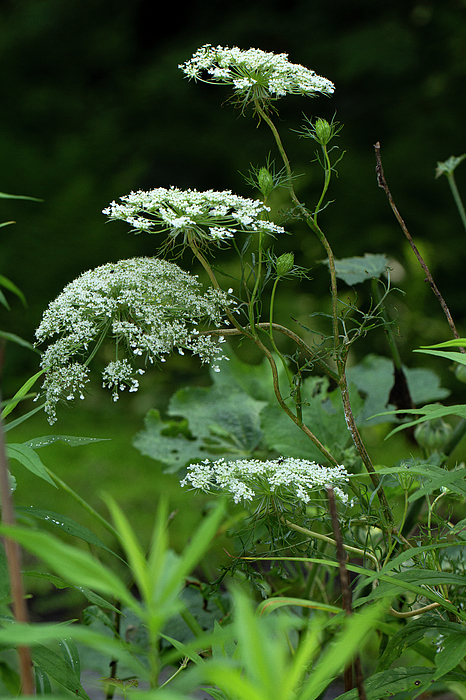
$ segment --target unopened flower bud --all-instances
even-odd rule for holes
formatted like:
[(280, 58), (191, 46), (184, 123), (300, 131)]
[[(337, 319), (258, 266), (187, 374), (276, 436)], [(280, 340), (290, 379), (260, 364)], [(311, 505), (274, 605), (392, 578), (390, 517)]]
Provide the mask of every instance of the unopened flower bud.
[(457, 379), (461, 382), (466, 383), (466, 365), (460, 364), (459, 363), (456, 367), (455, 371), (455, 375)]
[(452, 427), (440, 418), (426, 421), (418, 425), (414, 432), (414, 436), (418, 444), (430, 452), (437, 451), (441, 451), (446, 445), (450, 439), (452, 432)]
[(274, 183), (272, 175), (266, 167), (261, 167), (258, 173), (257, 179), (259, 188), (264, 197), (266, 197), (273, 191), (274, 187)]
[(282, 277), (291, 271), (293, 267), (294, 263), (294, 253), (285, 253), (277, 258), (276, 263), (276, 273), (278, 277)]
[(331, 124), (324, 119), (318, 118), (316, 121), (314, 126), (316, 139), (319, 143), (323, 145), (327, 145), (331, 139), (333, 135), (333, 130)]

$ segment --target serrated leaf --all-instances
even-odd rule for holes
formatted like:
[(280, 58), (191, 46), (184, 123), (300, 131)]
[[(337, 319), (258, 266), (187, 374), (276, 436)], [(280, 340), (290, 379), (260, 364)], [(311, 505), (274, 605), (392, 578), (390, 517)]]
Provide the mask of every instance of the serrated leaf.
[(58, 513), (31, 506), (29, 507), (17, 507), (16, 510), (19, 513), (24, 513), (32, 516), (36, 518), (47, 522), (70, 535), (74, 536), (91, 544), (104, 549), (112, 554), (116, 555), (110, 548), (105, 545), (103, 541), (88, 528), (77, 523), (68, 517)]
[[(384, 254), (373, 254), (365, 253), (363, 257), (358, 256), (337, 260), (335, 260), (335, 268), (336, 276), (345, 282), (348, 286), (352, 286), (374, 278), (380, 278), (386, 271), (388, 266), (388, 260)], [(324, 261), (328, 266), (328, 260)]]
[[(350, 440), (350, 434), (348, 430), (338, 389), (328, 394), (328, 380), (314, 377), (306, 380), (303, 385), (303, 399), (307, 405), (303, 405), (302, 413), (304, 422), (325, 447), (331, 451), (334, 446), (344, 448)], [(319, 460), (323, 457), (320, 451), (303, 432), (299, 427), (295, 425), (279, 406), (275, 405), (264, 408), (261, 414), (263, 435), (268, 447), (275, 450), (284, 456), (313, 460)]]
[[(241, 458), (248, 457), (259, 443), (262, 437), (260, 426), (260, 413), (265, 403), (254, 399), (234, 386), (228, 392), (216, 386), (204, 388), (193, 388), (181, 389), (171, 398), (167, 413), (171, 416), (184, 419), (177, 425), (172, 421), (162, 421), (158, 410), (150, 410), (145, 419), (145, 429), (137, 434), (133, 440), (133, 445), (142, 453), (167, 465), (166, 472), (173, 473), (191, 462), (199, 461), (209, 457), (227, 454)], [(186, 422), (193, 439), (186, 436)]]
[(194, 436), (212, 439), (212, 426), (218, 427), (230, 437), (232, 445), (247, 453), (251, 452), (258, 444), (262, 436), (259, 415), (266, 403), (254, 399), (236, 387), (232, 387), (230, 392), (225, 392), (217, 386), (205, 388), (189, 388), (179, 390), (170, 400), (167, 413), (171, 416), (180, 416), (188, 420), (189, 428)]
[(6, 446), (7, 455), (9, 459), (14, 459), (18, 461), (26, 468), (40, 478), (48, 482), (56, 488), (58, 488), (47, 472), (41, 460), (31, 447), (21, 444), (15, 444), (11, 443)]
[[(270, 363), (265, 358), (260, 364), (249, 364), (244, 362), (235, 354), (230, 346), (226, 345), (222, 350), (227, 359), (221, 360), (218, 364), (221, 372), (209, 372), (214, 385), (226, 394), (232, 389), (240, 389), (256, 400), (275, 403), (276, 399), (271, 380)], [(280, 384), (285, 375), (285, 371), (281, 362), (275, 357)]]
[[(394, 383), (394, 368), (393, 361), (386, 357), (368, 354), (361, 363), (348, 369), (346, 373), (348, 382), (353, 383), (365, 398), (364, 408), (356, 418), (359, 425), (367, 426), (385, 422), (392, 422), (396, 420), (393, 414), (380, 415), (387, 407), (391, 390)], [(432, 401), (442, 400), (451, 393), (447, 390), (440, 386), (440, 381), (437, 375), (430, 369), (418, 368), (411, 369), (403, 367), (411, 397), (414, 404), (422, 404)]]
[(157, 409), (151, 409), (144, 419), (145, 429), (135, 434), (132, 445), (141, 453), (165, 464), (167, 474), (176, 472), (190, 462), (199, 461), (206, 458), (207, 454), (200, 439), (190, 440), (183, 436), (175, 437), (164, 434), (169, 424), (161, 420), (160, 413)]

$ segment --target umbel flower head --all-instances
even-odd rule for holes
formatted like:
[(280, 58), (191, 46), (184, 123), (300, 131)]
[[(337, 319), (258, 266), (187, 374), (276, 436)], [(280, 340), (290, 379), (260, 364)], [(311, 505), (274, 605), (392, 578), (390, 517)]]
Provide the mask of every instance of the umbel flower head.
[(149, 233), (168, 232), (170, 241), (174, 243), (178, 237), (184, 245), (188, 244), (190, 236), (194, 237), (197, 245), (221, 244), (229, 240), (238, 232), (255, 232), (264, 231), (272, 235), (284, 232), (283, 228), (263, 218), (271, 209), (258, 200), (240, 197), (228, 191), (217, 191), (211, 190), (200, 192), (194, 189), (182, 190), (175, 187), (159, 188), (148, 191), (136, 191), (120, 198), (123, 204), (112, 203), (102, 212), (114, 220), (125, 220), (137, 232), (145, 231)]
[(77, 394), (84, 399), (83, 389), (89, 380), (89, 363), (106, 337), (115, 344), (115, 358), (103, 370), (103, 386), (112, 390), (113, 399), (117, 400), (121, 391), (128, 387), (131, 393), (138, 390), (138, 376), (144, 373), (141, 364), (164, 362), (167, 355), (176, 348), (181, 355), (187, 350), (199, 356), (203, 363), (211, 363), (217, 371), (216, 361), (224, 358), (219, 345), (224, 339), (200, 333), (197, 324), (206, 323), (219, 327), (228, 300), (225, 292), (209, 288), (203, 294), (198, 279), (172, 263), (154, 258), (134, 258), (104, 265), (85, 273), (64, 288), (62, 293), (49, 305), (36, 332), (38, 344), (57, 335), (56, 340), (44, 351), (41, 363), (45, 376), (42, 394), (46, 396), (45, 410), (52, 424), (56, 419), (56, 404), (61, 400), (73, 400)]
[(263, 104), (289, 94), (296, 94), (313, 97), (319, 94), (332, 95), (335, 89), (332, 82), (301, 65), (290, 63), (286, 53), (276, 54), (256, 49), (242, 50), (236, 47), (231, 48), (206, 44), (197, 50), (189, 60), (179, 66), (188, 78), (214, 84), (221, 84), (233, 86), (235, 94), (244, 105), (257, 100)]
[(299, 499), (304, 505), (310, 502), (312, 492), (323, 489), (328, 485), (332, 485), (336, 494), (345, 504), (349, 499), (339, 486), (348, 481), (348, 474), (343, 466), (326, 467), (304, 459), (280, 458), (275, 460), (249, 460), (227, 461), (223, 459), (211, 462), (207, 459), (200, 463), (189, 465), (187, 475), (181, 482), (181, 487), (190, 484), (194, 488), (205, 492), (218, 491), (229, 493), (236, 503), (274, 496), (279, 499)]

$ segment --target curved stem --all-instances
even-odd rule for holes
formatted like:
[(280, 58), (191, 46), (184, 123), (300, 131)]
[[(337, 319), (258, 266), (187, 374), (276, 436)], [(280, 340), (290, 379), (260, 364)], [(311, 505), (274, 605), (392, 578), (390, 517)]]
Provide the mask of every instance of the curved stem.
[(259, 338), (254, 338), (254, 341), (267, 358), (271, 367), (274, 392), (277, 400), (279, 404), (284, 411), (291, 419), (310, 439), (329, 462), (334, 466), (338, 466), (338, 462), (329, 452), (312, 432), (303, 422), (303, 421), (290, 410), (280, 393), (277, 367), (274, 359), (271, 353), (265, 345), (261, 342)]
[[(336, 540), (326, 535), (312, 531), (296, 524), (282, 517), (282, 521), (290, 528), (300, 533), (327, 543), (336, 546), (337, 544)], [(371, 559), (374, 563), (377, 571), (379, 570), (379, 563), (374, 554), (365, 550), (344, 544), (343, 547), (346, 551)]]

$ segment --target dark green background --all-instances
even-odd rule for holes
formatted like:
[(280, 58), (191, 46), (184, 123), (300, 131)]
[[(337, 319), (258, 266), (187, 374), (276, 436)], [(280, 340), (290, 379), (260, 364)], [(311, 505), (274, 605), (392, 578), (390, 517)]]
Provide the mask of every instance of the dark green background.
[[(329, 194), (335, 201), (319, 219), (339, 257), (385, 252), (397, 260), (405, 274), (399, 283), (407, 297), (397, 296), (395, 304), (400, 327), (399, 343), (405, 364), (434, 364), (443, 371), (442, 361), (410, 353), (413, 347), (449, 338), (449, 329), (375, 179), (373, 142), (381, 140), (386, 177), (404, 218), (426, 258), (464, 336), (465, 293), (463, 286), (466, 236), (451, 198), (446, 179), (434, 180), (436, 162), (465, 152), (466, 2), (462, 0), (308, 0), (166, 3), (144, 0), (4, 0), (0, 5), (0, 191), (40, 197), (43, 203), (0, 200), (0, 220), (14, 219), (18, 224), (0, 229), (0, 273), (12, 279), (27, 294), (27, 310), (10, 295), (12, 312), (0, 308), (0, 327), (31, 340), (47, 303), (84, 270), (125, 257), (156, 254), (157, 237), (129, 234), (123, 223), (106, 224), (101, 211), (109, 202), (133, 190), (172, 185), (202, 189), (230, 189), (244, 196), (254, 196), (238, 172), (262, 164), (269, 150), (276, 157), (270, 131), (226, 105), (229, 89), (186, 82), (177, 67), (204, 43), (289, 53), (290, 60), (307, 66), (336, 83), (336, 93), (331, 99), (290, 97), (280, 101), (280, 129), (296, 173), (308, 173), (298, 180), (299, 196), (312, 207), (319, 192), (321, 172), (314, 163), (314, 146), (290, 131), (300, 127), (302, 115), (336, 117), (345, 124), (337, 143), (346, 154)], [(101, 509), (100, 490), (108, 491), (123, 505), (143, 542), (148, 541), (158, 498), (163, 492), (180, 512), (174, 523), (177, 545), (189, 536), (206, 500), (180, 490), (176, 477), (162, 475), (159, 466), (130, 447), (131, 436), (142, 427), (142, 416), (153, 405), (162, 406), (173, 389), (190, 381), (208, 383), (206, 373), (199, 377), (198, 361), (176, 355), (167, 364), (166, 371), (147, 373), (141, 391), (116, 403), (96, 385), (92, 396), (68, 411), (62, 409), (57, 426), (51, 429), (39, 415), (7, 436), (18, 442), (49, 432), (113, 438), (81, 449), (52, 445), (40, 457), (95, 507)], [(276, 243), (277, 253), (294, 248), (297, 264), (313, 266), (311, 281), (285, 287), (279, 309), (282, 322), (288, 322), (289, 308), (303, 319), (328, 299), (328, 279), (325, 268), (314, 263), (325, 255), (312, 235), (296, 226), (293, 237), (282, 237)], [(60, 510), (93, 528), (96, 524), (71, 501), (15, 464), (11, 467), (18, 480), (16, 503)], [(14, 345), (8, 345), (3, 373), (4, 395), (11, 395), (37, 367), (38, 357)], [(415, 448), (399, 436), (384, 443), (376, 431), (366, 439), (376, 461), (390, 464)], [(352, 361), (369, 351), (387, 352), (381, 331), (357, 347)], [(34, 602), (36, 614), (58, 604), (43, 596)], [(456, 176), (460, 190), (466, 192), (466, 168), (463, 163)], [(368, 305), (369, 289), (359, 289), (360, 301)], [(186, 254), (180, 262), (189, 270), (193, 261)]]
[[(44, 203), (1, 201), (1, 220), (14, 219), (18, 224), (0, 229), (0, 271), (21, 286), (30, 304), (26, 311), (13, 299), (13, 314), (2, 310), (1, 326), (31, 340), (45, 305), (70, 281), (85, 269), (119, 258), (156, 253), (157, 240), (147, 235), (133, 236), (122, 223), (106, 224), (100, 209), (132, 189), (170, 186), (223, 189), (254, 197), (238, 173), (262, 162), (274, 145), (265, 124), (257, 128), (250, 114), (243, 118), (226, 101), (229, 89), (187, 82), (177, 67), (205, 42), (289, 53), (291, 61), (311, 67), (337, 84), (334, 98), (311, 100), (294, 96), (280, 101), (280, 127), (296, 173), (309, 173), (298, 181), (300, 197), (313, 204), (320, 182), (312, 142), (300, 140), (290, 129), (299, 128), (303, 114), (336, 117), (346, 125), (337, 143), (346, 153), (330, 195), (336, 201), (320, 218), (338, 257), (385, 252), (395, 257), (406, 270), (400, 285), (410, 293), (396, 308), (402, 327), (401, 347), (449, 338), (448, 330), (375, 180), (373, 142), (381, 140), (386, 177), (405, 220), (427, 258), (461, 329), (465, 296), (462, 286), (466, 235), (451, 200), (446, 178), (434, 180), (436, 162), (465, 151), (466, 2), (462, 1), (286, 0), (224, 3), (204, 2), (158, 4), (152, 1), (64, 0), (4, 0), (0, 9), (0, 125), (1, 191), (41, 197)], [(324, 254), (308, 233), (297, 230), (295, 238), (277, 242), (277, 251), (294, 246), (299, 264), (311, 265)], [(7, 353), (7, 376), (26, 375), (37, 366), (31, 356), (11, 345)], [(320, 269), (302, 293), (314, 311), (329, 285)], [(466, 189), (466, 169), (463, 164), (456, 175), (460, 189)], [(190, 257), (181, 262), (191, 268)]]

